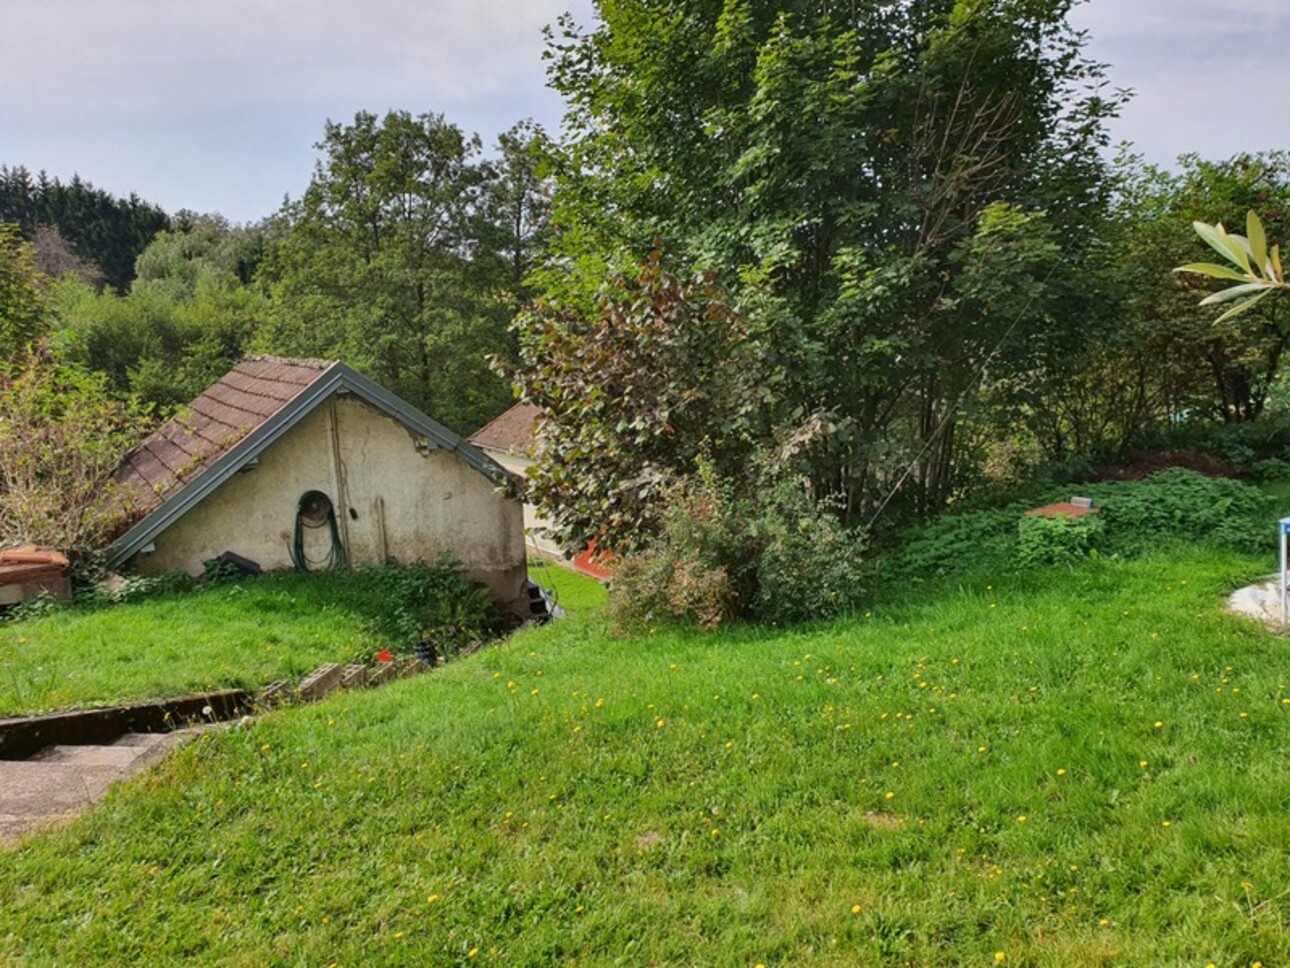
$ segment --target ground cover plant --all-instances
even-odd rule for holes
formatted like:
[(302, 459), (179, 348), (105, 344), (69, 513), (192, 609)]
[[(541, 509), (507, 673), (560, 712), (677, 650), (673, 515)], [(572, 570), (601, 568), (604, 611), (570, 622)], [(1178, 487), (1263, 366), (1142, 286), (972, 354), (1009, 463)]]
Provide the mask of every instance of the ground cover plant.
[[(1090, 555), (1135, 556), (1172, 540), (1201, 541), (1256, 555), (1268, 547), (1275, 534), (1272, 524), (1280, 514), (1290, 513), (1277, 482), (1258, 486), (1226, 478), (1211, 478), (1190, 470), (1173, 467), (1140, 480), (1090, 482), (1038, 487), (1002, 506), (974, 508), (947, 513), (888, 542), (877, 568), (889, 579), (921, 581), (936, 577), (975, 571), (1020, 572), (1041, 564), (1069, 563)], [(1080, 523), (1025, 520), (1028, 509), (1070, 499), (1074, 494), (1093, 498), (1100, 510), (1096, 519)]]
[(667, 631), (615, 638), (594, 613), (524, 632), (429, 676), (262, 717), (250, 726), (201, 738), (70, 826), (12, 849), (0, 867), (0, 959), (19, 963), (614, 964), (811, 964), (1274, 965), (1290, 960), (1289, 774), (1283, 769), (1290, 713), (1290, 664), (1283, 641), (1220, 610), (1223, 592), (1268, 568), (1268, 560), (1181, 543), (1132, 560), (1107, 558), (991, 579), (966, 577), (835, 623), (786, 631), (743, 627), (706, 635)]
[(447, 565), (371, 569), (348, 573), (275, 573), (244, 581), (223, 581), (104, 607), (56, 609), (44, 615), (0, 624), (0, 716), (175, 696), (210, 689), (262, 686), (276, 679), (297, 680), (323, 662), (370, 661), (374, 652), (387, 648), (408, 653), (422, 636), (434, 638), (443, 652), (489, 637), (496, 630), (496, 617), (485, 593)]

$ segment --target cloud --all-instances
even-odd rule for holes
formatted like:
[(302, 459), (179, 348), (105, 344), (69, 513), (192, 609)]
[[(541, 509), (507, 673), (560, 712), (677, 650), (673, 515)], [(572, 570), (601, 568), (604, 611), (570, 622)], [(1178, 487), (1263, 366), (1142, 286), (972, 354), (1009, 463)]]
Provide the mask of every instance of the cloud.
[(0, 164), (22, 164), (67, 178), (76, 171), (116, 194), (136, 191), (168, 208), (218, 209), (236, 219), (257, 218), (275, 209), (284, 193), (299, 194), (307, 181), (325, 119), (347, 121), (358, 110), (442, 111), (455, 124), (490, 138), (526, 116), (555, 127), (562, 111), (558, 97), (545, 88), (542, 29), (570, 7), (582, 23), (591, 20), (591, 0), (113, 0), (0, 0), (0, 129), (6, 132)]

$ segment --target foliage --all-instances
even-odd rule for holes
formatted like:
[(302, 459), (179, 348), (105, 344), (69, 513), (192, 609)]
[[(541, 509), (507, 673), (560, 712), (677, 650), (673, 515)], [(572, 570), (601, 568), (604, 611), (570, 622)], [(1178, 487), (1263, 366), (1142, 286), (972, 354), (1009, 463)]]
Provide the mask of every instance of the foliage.
[(1191, 229), (1196, 220), (1243, 218), (1253, 208), (1272, 233), (1290, 232), (1290, 154), (1242, 154), (1223, 161), (1208, 161), (1192, 155), (1179, 159), (1179, 172), (1167, 172), (1126, 153), (1117, 162), (1114, 218), (1103, 230), (1104, 263), (1086, 282), (1118, 293), (1119, 311), (1109, 327), (1092, 328), (1082, 346), (1066, 358), (1055, 379), (1022, 413), (1017, 432), (1034, 442), (1040, 460), (1061, 460), (1075, 453), (1105, 458), (1148, 444), (1163, 434), (1204, 433), (1211, 424), (1249, 422), (1262, 416), (1279, 371), (1288, 336), (1274, 303), (1266, 303), (1244, 316), (1216, 325), (1208, 311), (1197, 307), (1195, 291), (1186, 278), (1169, 271), (1178, 264), (1197, 262), (1203, 244)]
[(854, 609), (864, 593), (860, 536), (840, 526), (836, 517), (809, 496), (801, 480), (765, 478), (753, 496), (741, 497), (732, 482), (721, 480), (711, 462), (701, 461), (696, 474), (663, 490), (662, 530), (643, 552), (616, 563), (612, 602), (621, 625), (638, 626), (671, 621), (709, 630), (736, 619), (750, 619), (770, 624), (827, 619)]
[(279, 217), (284, 236), (270, 247), (259, 275), (271, 299), (270, 319), (258, 338), (260, 348), (274, 353), (342, 358), (452, 428), (467, 433), (497, 414), (508, 397), (504, 383), (489, 371), (486, 357), (507, 347), (506, 326), (542, 220), (538, 179), (531, 165), (531, 147), (540, 138), (537, 129), (517, 129), (507, 134), (500, 160), (486, 164), (479, 161), (481, 143), (438, 115), (391, 112), (382, 118), (360, 111), (349, 125), (329, 123), (318, 147), (323, 154), (303, 198), (287, 204)]
[[(1088, 483), (1044, 488), (1002, 507), (951, 512), (906, 533), (889, 550), (883, 563), (885, 576), (893, 580), (924, 579), (932, 576), (977, 571), (1006, 574), (1038, 564), (1050, 549), (1060, 560), (1070, 560), (1064, 549), (1082, 552), (1095, 546), (1102, 554), (1133, 556), (1145, 554), (1165, 541), (1190, 541), (1255, 554), (1271, 549), (1273, 516), (1268, 498), (1256, 487), (1232, 479), (1212, 478), (1185, 469), (1170, 469), (1139, 481)], [(1059, 526), (1022, 522), (1023, 513), (1034, 506), (1068, 500), (1074, 492), (1094, 499), (1100, 509), (1100, 523), (1061, 531)]]
[(1094, 552), (1104, 529), (1104, 521), (1097, 514), (1078, 517), (1060, 516), (1023, 516), (1018, 524), (1018, 563), (1028, 567), (1056, 564), (1068, 564), (1085, 557)]
[(56, 230), (58, 237), (70, 244), (78, 261), (72, 270), (101, 276), (105, 284), (124, 292), (134, 277), (136, 259), (156, 233), (170, 227), (170, 219), (163, 210), (132, 195), (121, 200), (76, 176), (66, 184), (42, 171), (34, 176), (24, 167), (0, 167), (0, 222), (17, 222), (28, 239), (36, 241), (41, 228)]
[(34, 249), (20, 237), (16, 224), (0, 222), (0, 364), (18, 357), (47, 327), (49, 279), (36, 269)]
[(815, 423), (829, 431), (806, 450), (814, 492), (838, 497), (843, 515), (864, 516), (911, 463), (917, 465), (906, 503), (916, 508), (937, 508), (964, 488), (978, 455), (971, 452), (982, 375), (1044, 375), (1100, 310), (1102, 293), (1083, 284), (1108, 193), (1098, 153), (1117, 100), (1099, 87), (1103, 69), (1083, 56), (1084, 36), (1067, 24), (1068, 0), (833, 4), (820, 2), (629, 3), (597, 3), (598, 23), (585, 33), (568, 20), (552, 43), (551, 83), (569, 102), (569, 136), (557, 169), (552, 257), (536, 276), (549, 293), (587, 313), (606, 270), (636, 261), (656, 237), (697, 265), (714, 268), (738, 300), (753, 292), (766, 301), (767, 324), (757, 334), (760, 352), (784, 380), (770, 421), (785, 428)]
[(433, 641), (442, 654), (452, 655), (475, 646), (497, 634), (501, 627), (501, 620), (486, 588), (471, 582), (453, 559), (445, 555), (432, 566), (419, 562), (408, 567), (374, 566), (359, 569), (348, 576), (352, 596), (383, 602), (385, 606), (369, 618), (371, 631), (407, 650), (421, 640)]
[(78, 280), (64, 279), (55, 288), (54, 303), (59, 326), (58, 337), (67, 355), (91, 369), (107, 375), (111, 389), (118, 394), (132, 394), (166, 412), (187, 403), (244, 356), (268, 309), (263, 294), (245, 285), (239, 273), (246, 272), (259, 236), (250, 230), (229, 228), (217, 219), (189, 220), (162, 234), (140, 255), (139, 276), (127, 294), (99, 293)]
[(7, 370), (0, 370), (0, 450), (0, 545), (28, 542), (76, 552), (91, 551), (107, 538), (120, 522), (127, 507), (123, 490), (108, 479), (148, 422), (147, 411), (132, 401), (115, 399), (108, 394), (105, 377), (59, 358), (47, 348), (33, 349)]
[[(871, 615), (809, 629), (610, 636), (599, 617), (574, 617), (526, 632), (433, 674), (278, 712), (198, 738), (61, 830), (30, 837), (0, 864), (0, 959), (14, 964), (261, 963), (289, 959), (312, 963), (463, 965), (467, 964), (906, 965), (1008, 965), (1280, 965), (1290, 961), (1289, 877), (1285, 641), (1222, 613), (1227, 590), (1266, 571), (1266, 562), (1181, 544), (1139, 561), (1100, 560), (1007, 582), (958, 581), (882, 603)], [(285, 634), (296, 610), (274, 612), (272, 630)], [(308, 870), (283, 894), (284, 871)]]
[(632, 275), (613, 275), (600, 289), (592, 313), (558, 301), (538, 300), (515, 324), (520, 339), (519, 364), (512, 373), (524, 399), (542, 409), (537, 432), (537, 463), (529, 475), (530, 496), (556, 526), (567, 550), (578, 551), (593, 539), (600, 548), (617, 553), (639, 549), (661, 528), (666, 511), (662, 494), (670, 483), (693, 472), (700, 457), (711, 459), (719, 476), (745, 480), (742, 468), (765, 433), (764, 408), (773, 400), (774, 386), (755, 336), (755, 327), (710, 273), (681, 278), (671, 272), (657, 249)]
[(1211, 225), (1198, 221), (1193, 225), (1197, 235), (1237, 269), (1211, 263), (1191, 263), (1174, 270), (1239, 283), (1203, 299), (1199, 305), (1206, 306), (1238, 301), (1236, 305), (1223, 312), (1216, 321), (1217, 325), (1248, 312), (1270, 294), (1289, 290), (1281, 264), (1279, 245), (1274, 244), (1269, 248), (1265, 229), (1256, 211), (1247, 212), (1247, 236), (1228, 233), (1221, 223)]

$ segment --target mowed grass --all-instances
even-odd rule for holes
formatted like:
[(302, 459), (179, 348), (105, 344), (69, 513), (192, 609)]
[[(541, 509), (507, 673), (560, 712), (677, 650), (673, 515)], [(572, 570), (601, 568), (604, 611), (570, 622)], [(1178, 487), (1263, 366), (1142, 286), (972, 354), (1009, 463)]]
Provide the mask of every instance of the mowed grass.
[(27, 841), (0, 858), (0, 959), (19, 964), (682, 965), (1237, 965), (1290, 963), (1290, 654), (1284, 641), (1222, 612), (1222, 594), (1267, 567), (1265, 561), (1178, 547), (1137, 562), (1110, 561), (921, 593), (825, 628), (613, 637), (594, 613), (528, 632), (428, 676), (265, 716), (246, 727), (202, 737), (65, 829)]
[(377, 631), (372, 619), (388, 603), (348, 590), (344, 575), (278, 573), (243, 582), (220, 584), (131, 603), (89, 610), (70, 609), (18, 622), (0, 623), (0, 716), (177, 696), (205, 690), (261, 686), (276, 679), (298, 679), (323, 662), (343, 662), (395, 643)]

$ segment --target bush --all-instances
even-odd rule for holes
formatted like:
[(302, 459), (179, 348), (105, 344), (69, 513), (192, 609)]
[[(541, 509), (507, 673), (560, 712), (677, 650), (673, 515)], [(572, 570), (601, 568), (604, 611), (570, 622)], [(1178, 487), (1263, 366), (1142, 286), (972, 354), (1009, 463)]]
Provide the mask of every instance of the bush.
[(1268, 498), (1255, 487), (1235, 480), (1209, 477), (1184, 469), (1170, 469), (1137, 482), (1112, 482), (1086, 486), (1082, 489), (1102, 506), (1106, 524), (1106, 550), (1123, 553), (1138, 553), (1165, 539), (1208, 540), (1241, 551), (1256, 552), (1268, 549), (1273, 525)]
[(348, 575), (338, 577), (346, 584), (345, 597), (370, 600), (379, 605), (369, 619), (374, 631), (387, 635), (411, 647), (422, 641), (434, 642), (441, 654), (451, 655), (470, 650), (500, 632), (502, 622), (487, 589), (471, 582), (454, 559), (445, 555), (431, 565), (420, 562), (408, 567), (381, 565), (362, 568)]
[(1088, 556), (1095, 548), (1104, 528), (1103, 520), (1097, 514), (1078, 517), (1062, 516), (1022, 516), (1018, 526), (1018, 561), (1025, 566), (1071, 563)]
[[(1212, 478), (1184, 469), (1170, 469), (1142, 480), (1072, 485), (1038, 492), (1004, 507), (948, 513), (906, 533), (884, 562), (884, 577), (914, 580), (990, 567), (1004, 572), (1019, 565), (1030, 567), (1048, 561), (1070, 561), (1094, 548), (1103, 553), (1133, 556), (1171, 539), (1207, 542), (1247, 553), (1261, 553), (1272, 549), (1275, 530), (1270, 500), (1255, 487), (1232, 479)], [(1101, 510), (1089, 534), (1054, 524), (1025, 524), (1021, 519), (1030, 507), (1068, 500), (1075, 493), (1093, 498)]]
[(627, 557), (617, 566), (611, 602), (619, 624), (636, 627), (667, 620), (710, 630), (737, 618), (782, 623), (832, 617), (854, 608), (862, 594), (861, 539), (807, 494), (801, 482), (783, 481), (766, 485), (755, 498), (737, 498), (729, 484), (719, 480), (711, 465), (703, 465), (697, 474), (668, 488), (664, 502), (663, 529), (644, 554)]

